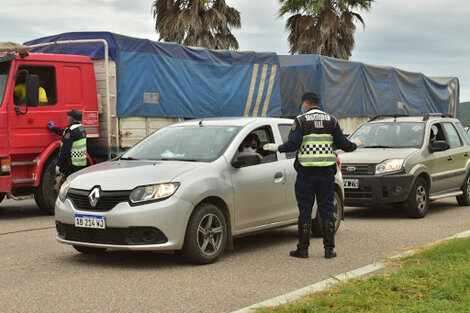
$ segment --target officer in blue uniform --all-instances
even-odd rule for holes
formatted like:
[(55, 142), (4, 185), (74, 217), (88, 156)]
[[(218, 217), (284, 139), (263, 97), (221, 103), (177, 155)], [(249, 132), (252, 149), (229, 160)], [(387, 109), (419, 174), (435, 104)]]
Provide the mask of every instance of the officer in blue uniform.
[(49, 121), (47, 125), (49, 129), (62, 137), (60, 150), (57, 162), (56, 170), (56, 174), (63, 173), (66, 177), (73, 173), (86, 167), (87, 163), (87, 159), (86, 154), (87, 154), (86, 143), (86, 132), (84, 127), (80, 122), (82, 117), (82, 113), (75, 109), (67, 112), (68, 118), (70, 125), (64, 129), (58, 127), (54, 127), (54, 121)]
[(316, 198), (320, 216), (322, 220), (323, 238), (325, 253), (325, 258), (332, 258), (336, 257), (334, 238), (335, 223), (334, 210), (334, 201), (336, 165), (336, 156), (332, 145), (347, 152), (353, 151), (357, 148), (357, 144), (348, 140), (344, 135), (335, 117), (320, 110), (318, 94), (312, 93), (305, 93), (301, 99), (301, 106), (302, 114), (296, 117), (288, 137), (288, 141), (281, 145), (269, 143), (263, 146), (264, 150), (284, 152), (298, 151), (294, 165), (297, 172), (297, 177), (295, 185), (295, 193), (299, 209), (298, 226), (298, 240), (297, 249), (289, 253), (292, 257), (308, 258), (308, 245), (309, 247), (312, 209)]

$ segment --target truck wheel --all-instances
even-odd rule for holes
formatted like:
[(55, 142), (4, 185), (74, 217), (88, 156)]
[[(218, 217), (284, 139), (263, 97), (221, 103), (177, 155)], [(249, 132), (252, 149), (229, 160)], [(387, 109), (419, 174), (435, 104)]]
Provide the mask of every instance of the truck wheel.
[[(335, 234), (338, 229), (339, 229), (340, 225), (343, 215), (343, 204), (341, 200), (340, 196), (335, 190), (334, 201), (334, 216), (336, 220), (335, 225)], [(311, 226), (311, 230), (313, 237), (323, 237), (323, 232), (321, 218), (319, 215), (318, 209), (316, 215), (316, 216), (312, 221)]]
[(73, 245), (73, 248), (78, 251), (84, 254), (90, 254), (88, 255), (94, 254), (98, 254), (103, 253), (108, 249), (104, 248), (99, 248), (89, 247), (83, 246)]
[(207, 264), (215, 262), (219, 256), (224, 250), (227, 240), (227, 224), (224, 215), (216, 205), (208, 203), (203, 203), (196, 207), (188, 223), (183, 247), (181, 252), (184, 259), (195, 264)]
[(47, 161), (43, 169), (41, 180), (39, 186), (35, 188), (34, 195), (35, 201), (41, 211), (46, 214), (53, 215), (55, 210), (55, 202), (58, 196), (58, 190), (56, 187), (56, 176), (55, 169), (57, 161), (56, 159), (56, 155), (52, 155)]
[(470, 172), (466, 175), (465, 180), (461, 188), (462, 192), (463, 190), (463, 195), (457, 196), (456, 198), (459, 205), (464, 206), (469, 206), (470, 204)]
[(404, 203), (406, 213), (408, 217), (415, 218), (422, 218), (426, 215), (429, 208), (429, 196), (428, 198), (429, 189), (428, 185), (425, 179), (419, 177), (415, 182), (408, 198)]
[(0, 193), (0, 204), (2, 202), (6, 195), (5, 193)]

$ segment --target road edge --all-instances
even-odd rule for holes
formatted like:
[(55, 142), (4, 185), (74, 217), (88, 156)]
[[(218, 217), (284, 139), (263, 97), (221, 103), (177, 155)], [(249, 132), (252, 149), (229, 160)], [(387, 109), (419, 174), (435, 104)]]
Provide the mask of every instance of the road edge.
[[(352, 271), (341, 274), (311, 285), (293, 291), (280, 296), (269, 299), (232, 312), (233, 313), (249, 313), (256, 308), (282, 305), (299, 299), (310, 294), (326, 289), (340, 282), (368, 274), (384, 268), (387, 259), (391, 259), (402, 258), (413, 254), (420, 250), (419, 248), (413, 248), (402, 253), (372, 264), (367, 265)], [(442, 239), (437, 240), (431, 243), (424, 245), (420, 247), (429, 247), (447, 240), (470, 237), (470, 229), (452, 236)]]

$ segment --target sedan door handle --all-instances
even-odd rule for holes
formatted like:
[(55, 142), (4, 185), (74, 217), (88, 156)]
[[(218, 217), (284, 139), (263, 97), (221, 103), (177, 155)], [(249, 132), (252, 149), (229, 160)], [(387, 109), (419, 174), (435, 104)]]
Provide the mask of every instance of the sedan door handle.
[(275, 179), (282, 178), (283, 177), (283, 173), (281, 172), (276, 172), (274, 176)]
[(447, 160), (450, 161), (452, 161), (453, 160), (452, 156), (448, 156)]
[(469, 156), (468, 152), (465, 152), (464, 155), (464, 157), (468, 157)]

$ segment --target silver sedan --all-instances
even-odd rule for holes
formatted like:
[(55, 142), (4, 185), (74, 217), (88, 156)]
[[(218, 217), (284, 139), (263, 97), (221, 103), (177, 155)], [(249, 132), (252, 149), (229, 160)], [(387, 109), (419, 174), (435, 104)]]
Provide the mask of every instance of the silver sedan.
[[(89, 167), (69, 177), (62, 186), (56, 203), (55, 214), (58, 241), (70, 245), (82, 253), (100, 253), (107, 249), (160, 250), (181, 251), (181, 255), (189, 262), (203, 264), (215, 262), (227, 246), (232, 246), (232, 238), (286, 226), (296, 224), (298, 211), (294, 193), (295, 173), (293, 165), (295, 153), (284, 154), (265, 151), (260, 148), (267, 142), (280, 144), (286, 141), (293, 121), (289, 119), (269, 118), (221, 118), (188, 121), (164, 127), (145, 138), (118, 158)], [(343, 217), (344, 190), (339, 170), (336, 179), (335, 210), (337, 230)], [(313, 235), (322, 236), (321, 222), (314, 207), (312, 230)]]

